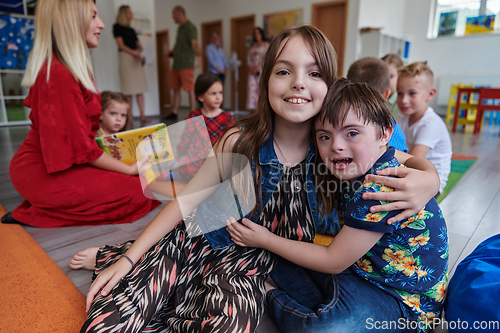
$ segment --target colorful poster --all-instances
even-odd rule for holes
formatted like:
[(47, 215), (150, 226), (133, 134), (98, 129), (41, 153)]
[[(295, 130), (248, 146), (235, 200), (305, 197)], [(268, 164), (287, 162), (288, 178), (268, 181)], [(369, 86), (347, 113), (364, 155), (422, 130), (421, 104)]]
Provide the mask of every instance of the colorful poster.
[(34, 34), (34, 18), (19, 17), (14, 15), (0, 15), (0, 68), (11, 69), (18, 69), (25, 70), (29, 54), (33, 46)]
[(269, 14), (264, 15), (264, 30), (267, 37), (270, 40), (280, 32), (284, 29), (291, 26), (295, 26), (302, 25), (303, 19), (303, 9), (296, 9), (287, 11)]
[(438, 30), (438, 36), (454, 35), (455, 33), (458, 11), (454, 11), (456, 12), (451, 12), (441, 13), (440, 18), (440, 20)]
[(143, 36), (148, 37), (152, 37), (152, 32), (151, 21), (147, 15), (140, 12), (136, 9), (134, 9), (134, 16), (131, 23), (131, 27), (135, 30), (137, 34)]
[(465, 34), (483, 33), (488, 32), (493, 32), (494, 28), (495, 15), (481, 15), (483, 16), (469, 17), (466, 19), (466, 23)]

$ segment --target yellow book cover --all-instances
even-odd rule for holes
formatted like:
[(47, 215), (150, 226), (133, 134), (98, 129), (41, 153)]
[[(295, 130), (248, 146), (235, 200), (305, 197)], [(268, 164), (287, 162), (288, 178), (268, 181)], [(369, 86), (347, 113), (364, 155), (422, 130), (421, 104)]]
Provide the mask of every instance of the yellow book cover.
[[(128, 131), (120, 132), (102, 137), (98, 137), (95, 139), (99, 146), (107, 153), (113, 157), (129, 165), (134, 164), (137, 160), (136, 152), (139, 145), (147, 137), (149, 142), (151, 135), (164, 129), (168, 139), (168, 134), (166, 132), (166, 125), (162, 123), (153, 125), (146, 127), (134, 129)], [(171, 158), (173, 159), (172, 151), (171, 147), (164, 149), (169, 153)], [(154, 162), (153, 156), (151, 160), (151, 162)], [(168, 145), (170, 145), (170, 141), (168, 140)]]
[(156, 180), (157, 176), (169, 170), (168, 169), (162, 170), (162, 163), (170, 161), (174, 159), (174, 155), (173, 153), (169, 135), (166, 127), (163, 127), (151, 134), (138, 145), (137, 149), (138, 159), (147, 154), (151, 156), (147, 163), (152, 166), (144, 173), (148, 183), (149, 184)]

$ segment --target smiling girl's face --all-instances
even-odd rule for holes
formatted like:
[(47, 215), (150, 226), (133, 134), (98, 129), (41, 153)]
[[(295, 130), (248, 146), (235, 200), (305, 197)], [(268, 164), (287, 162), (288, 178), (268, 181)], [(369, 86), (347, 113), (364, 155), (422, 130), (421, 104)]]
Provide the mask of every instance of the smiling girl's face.
[(327, 85), (309, 48), (302, 37), (295, 36), (287, 40), (283, 41), (284, 47), (276, 61), (271, 73), (268, 86), (269, 102), (271, 107), (275, 113), (275, 117), (290, 123), (303, 123), (311, 119), (320, 111), (322, 104), (327, 92)]

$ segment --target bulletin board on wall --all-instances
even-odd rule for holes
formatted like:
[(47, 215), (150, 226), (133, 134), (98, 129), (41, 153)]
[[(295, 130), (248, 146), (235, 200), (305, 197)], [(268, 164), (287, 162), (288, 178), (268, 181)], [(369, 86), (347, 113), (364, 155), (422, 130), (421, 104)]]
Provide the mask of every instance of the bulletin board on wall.
[(34, 18), (12, 15), (4, 15), (0, 14), (0, 69), (14, 69), (25, 70), (29, 54), (33, 47), (34, 35)]
[(270, 40), (279, 33), (286, 28), (292, 26), (298, 26), (303, 24), (303, 9), (295, 9), (281, 12), (266, 14), (264, 16), (264, 30), (266, 37)]

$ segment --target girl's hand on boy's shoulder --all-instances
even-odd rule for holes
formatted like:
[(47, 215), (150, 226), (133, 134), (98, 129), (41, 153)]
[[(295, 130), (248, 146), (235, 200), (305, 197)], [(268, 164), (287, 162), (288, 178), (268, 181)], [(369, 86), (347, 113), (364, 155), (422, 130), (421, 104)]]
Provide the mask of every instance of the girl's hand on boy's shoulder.
[(256, 247), (263, 248), (266, 242), (267, 236), (271, 234), (268, 229), (255, 223), (250, 220), (245, 218), (242, 220), (242, 224), (238, 223), (234, 217), (230, 217), (230, 218), (226, 220), (227, 226), (227, 230), (230, 234), (234, 243), (241, 246), (246, 247)]
[[(363, 199), (368, 200), (385, 201), (389, 201), (389, 203), (373, 206), (369, 208), (372, 213), (386, 211), (402, 210), (403, 211), (386, 221), (389, 225), (407, 218), (419, 212), (433, 196), (430, 193), (434, 187), (430, 186), (432, 189), (427, 190), (427, 185), (422, 180), (422, 175), (426, 172), (408, 168), (402, 168), (396, 167), (394, 168), (389, 168), (377, 171), (377, 175), (367, 175), (365, 180), (379, 183), (385, 186), (394, 188), (393, 192), (367, 192), (363, 194)], [(395, 176), (399, 178), (388, 177), (386, 176)]]

